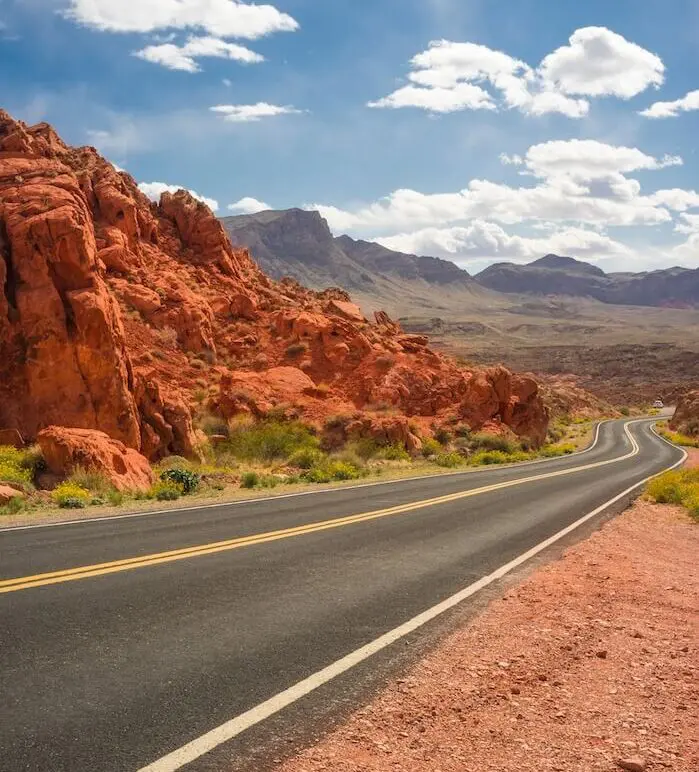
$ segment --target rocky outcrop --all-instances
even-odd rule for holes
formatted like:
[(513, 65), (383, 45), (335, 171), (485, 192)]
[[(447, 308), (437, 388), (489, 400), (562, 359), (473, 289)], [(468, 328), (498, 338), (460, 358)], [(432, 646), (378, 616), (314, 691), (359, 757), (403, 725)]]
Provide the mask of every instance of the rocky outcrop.
[[(344, 290), (309, 291), (292, 279), (272, 283), (244, 249), (234, 249), (211, 211), (184, 191), (164, 195), (159, 205), (147, 201), (128, 174), (118, 172), (91, 148), (69, 149), (47, 125), (29, 127), (0, 112), (0, 429), (17, 430), (30, 442), (49, 425), (101, 431), (152, 460), (172, 453), (196, 457), (201, 441), (192, 424), (192, 408), (196, 403), (229, 418), (243, 412), (262, 418), (272, 412), (297, 416), (321, 428), (332, 415), (352, 415), (366, 433), (416, 448), (417, 433), (428, 434), (435, 426), (465, 423), (474, 428), (503, 425), (537, 443), (545, 438), (548, 416), (535, 382), (500, 368), (492, 370), (466, 369), (430, 349), (425, 335), (407, 335), (382, 311), (370, 323)], [(325, 226), (316, 223), (319, 238)]]
[(679, 400), (676, 410), (670, 424), (672, 429), (687, 435), (699, 438), (699, 390), (695, 390), (687, 393)]
[(88, 470), (95, 470), (104, 473), (118, 490), (146, 490), (153, 484), (153, 473), (147, 459), (138, 452), (111, 438), (103, 432), (95, 430), (71, 429), (52, 426), (39, 432), (37, 440), (49, 470), (55, 475), (66, 476), (78, 467)]

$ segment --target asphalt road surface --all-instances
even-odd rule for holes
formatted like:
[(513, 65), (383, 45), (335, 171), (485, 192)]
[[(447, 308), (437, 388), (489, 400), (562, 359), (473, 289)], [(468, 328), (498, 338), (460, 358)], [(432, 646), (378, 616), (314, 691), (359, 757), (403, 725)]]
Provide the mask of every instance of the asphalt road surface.
[(174, 512), (62, 525), (0, 531), (0, 769), (4, 772), (130, 772), (148, 767), (155, 772), (182, 768), (227, 770), (225, 745), (204, 754), (230, 735), (237, 716), (261, 716), (248, 712), (396, 628), (527, 552), (646, 478), (681, 461), (683, 453), (652, 434), (650, 421), (603, 423), (596, 444), (586, 453), (537, 463)]

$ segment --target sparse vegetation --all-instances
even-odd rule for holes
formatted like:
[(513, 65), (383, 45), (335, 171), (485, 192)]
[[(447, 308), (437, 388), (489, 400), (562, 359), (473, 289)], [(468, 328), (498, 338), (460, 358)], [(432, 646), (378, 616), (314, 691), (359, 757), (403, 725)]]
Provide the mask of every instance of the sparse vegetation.
[(92, 497), (89, 490), (73, 482), (67, 481), (57, 486), (52, 492), (52, 498), (57, 505), (61, 508), (79, 509), (86, 507)]
[(26, 451), (21, 451), (11, 446), (0, 446), (0, 483), (15, 484), (23, 490), (31, 490), (33, 486), (34, 471)]
[(662, 428), (658, 431), (664, 438), (677, 445), (685, 447), (699, 448), (699, 438), (695, 438), (681, 433), (672, 431), (666, 428)]
[(159, 501), (173, 501), (179, 499), (184, 493), (182, 485), (170, 480), (165, 479), (158, 482), (152, 486), (148, 493), (148, 498), (153, 498)]
[(647, 496), (657, 503), (678, 505), (686, 508), (693, 519), (699, 522), (699, 469), (683, 469), (664, 473), (649, 482), (646, 490)]
[(313, 435), (307, 426), (299, 422), (266, 421), (246, 428), (237, 427), (231, 428), (228, 441), (220, 446), (222, 450), (227, 450), (234, 456), (243, 460), (269, 462), (284, 460), (288, 461), (296, 452), (306, 449), (315, 449), (319, 447), (319, 442), (317, 437)]
[(434, 459), (434, 463), (440, 467), (451, 468), (456, 468), (462, 466), (466, 463), (466, 459), (460, 454), (456, 452), (449, 453), (439, 453)]
[(188, 495), (195, 492), (199, 487), (201, 480), (200, 475), (187, 469), (167, 469), (161, 472), (160, 477), (161, 482), (168, 483), (172, 483), (180, 487), (183, 494)]

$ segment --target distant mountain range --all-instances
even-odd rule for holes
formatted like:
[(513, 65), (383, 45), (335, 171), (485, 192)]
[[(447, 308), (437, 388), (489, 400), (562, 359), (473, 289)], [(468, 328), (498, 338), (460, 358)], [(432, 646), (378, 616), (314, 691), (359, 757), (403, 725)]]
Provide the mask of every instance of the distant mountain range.
[(481, 291), (521, 295), (564, 296), (593, 299), (607, 304), (667, 307), (699, 307), (699, 270), (678, 267), (642, 273), (607, 273), (592, 265), (572, 258), (550, 254), (529, 264), (496, 263), (473, 277), (449, 260), (396, 252), (373, 242), (355, 240), (347, 236), (334, 237), (319, 212), (291, 209), (222, 218), (222, 222), (234, 244), (248, 247), (263, 270), (274, 278), (291, 277), (308, 286), (321, 289), (331, 286), (339, 286), (361, 297), (407, 301), (414, 296), (415, 302), (424, 309), (433, 304), (438, 308), (441, 296), (447, 294), (452, 300), (465, 290), (471, 297)]
[(374, 242), (358, 241), (347, 236), (333, 237), (327, 223), (318, 212), (295, 209), (280, 211), (267, 211), (256, 214), (226, 217), (221, 220), (233, 243), (248, 247), (261, 268), (273, 278), (291, 277), (308, 286), (319, 289), (337, 285), (351, 292), (367, 292), (375, 295), (382, 285), (410, 282), (439, 286), (448, 285), (466, 286), (473, 283), (469, 274), (450, 261), (432, 257), (424, 257), (392, 251)]
[(602, 302), (619, 305), (658, 306), (681, 308), (699, 306), (699, 269), (690, 269), (678, 267), (641, 273), (606, 273), (593, 265), (571, 258), (549, 254), (527, 265), (508, 263), (499, 263), (492, 265), (476, 276), (475, 280), (483, 286), (499, 292), (509, 293), (543, 295), (562, 295), (593, 298)]

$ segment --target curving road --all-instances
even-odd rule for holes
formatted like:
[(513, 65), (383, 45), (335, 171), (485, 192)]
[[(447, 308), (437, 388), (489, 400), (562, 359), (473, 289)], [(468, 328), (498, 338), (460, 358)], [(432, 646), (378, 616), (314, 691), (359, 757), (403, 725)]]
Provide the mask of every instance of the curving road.
[(263, 736), (267, 717), (401, 638), (544, 548), (552, 538), (634, 495), (643, 479), (681, 462), (685, 455), (653, 434), (650, 420), (605, 422), (592, 449), (570, 457), (515, 466), (159, 514), (0, 531), (0, 771), (109, 772), (230, 769), (230, 740), (252, 726)]

